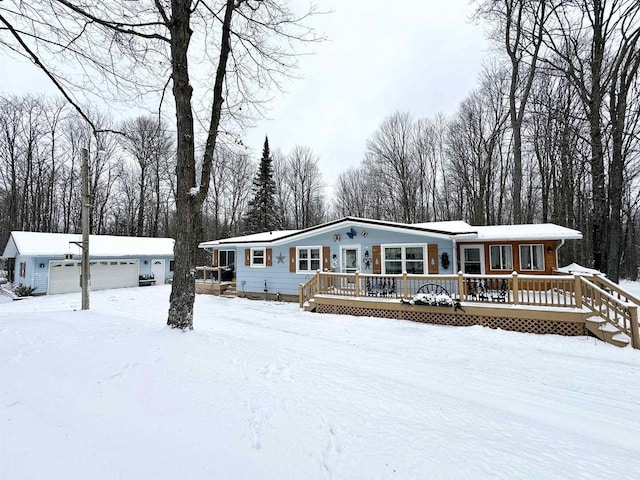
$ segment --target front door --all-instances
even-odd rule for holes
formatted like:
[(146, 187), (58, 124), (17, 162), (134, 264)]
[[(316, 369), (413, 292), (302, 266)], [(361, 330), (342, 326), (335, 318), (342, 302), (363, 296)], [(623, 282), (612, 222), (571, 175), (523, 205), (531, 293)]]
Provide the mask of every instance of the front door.
[(341, 247), (341, 273), (354, 273), (360, 270), (359, 261), (359, 247)]
[(164, 284), (165, 280), (165, 264), (164, 259), (153, 259), (152, 262), (152, 272), (156, 281), (156, 285)]
[(461, 245), (461, 268), (463, 273), (472, 274), (484, 274), (484, 262), (483, 247), (480, 245)]

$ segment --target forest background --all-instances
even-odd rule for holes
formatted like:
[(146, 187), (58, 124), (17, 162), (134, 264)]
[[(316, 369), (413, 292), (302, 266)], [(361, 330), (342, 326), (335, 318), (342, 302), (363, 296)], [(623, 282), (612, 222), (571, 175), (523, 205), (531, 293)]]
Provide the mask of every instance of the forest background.
[[(606, 271), (612, 279), (637, 277), (638, 264), (640, 125), (640, 5), (633, 1), (574, 0), (561, 2), (494, 0), (478, 2), (475, 20), (484, 24), (492, 46), (475, 89), (461, 101), (455, 113), (415, 119), (410, 112), (390, 111), (368, 138), (365, 155), (357, 166), (341, 171), (331, 185), (325, 180), (313, 145), (298, 145), (286, 151), (271, 143), (276, 226), (282, 229), (299, 229), (347, 215), (410, 223), (462, 219), (474, 225), (551, 222), (582, 231), (585, 240), (571, 243), (561, 250), (561, 264), (574, 261)], [(175, 231), (175, 135), (170, 120), (151, 114), (115, 121), (106, 110), (92, 109), (91, 121), (102, 129), (125, 132), (126, 136), (105, 131), (94, 135), (83, 119), (59, 97), (2, 95), (0, 99), (0, 242), (4, 245), (11, 230), (80, 232), (80, 150), (92, 144), (90, 154), (91, 232), (97, 234), (174, 237)], [(227, 135), (219, 139), (212, 168), (210, 189), (203, 210), (202, 241), (247, 233), (247, 210), (255, 194), (254, 182), (261, 158), (246, 152), (240, 135)]]

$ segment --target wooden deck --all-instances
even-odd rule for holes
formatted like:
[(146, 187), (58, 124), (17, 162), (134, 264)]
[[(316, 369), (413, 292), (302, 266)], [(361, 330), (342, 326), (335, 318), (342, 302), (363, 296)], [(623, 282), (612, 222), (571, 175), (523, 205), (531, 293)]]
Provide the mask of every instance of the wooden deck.
[[(544, 334), (583, 335), (588, 331), (604, 341), (619, 346), (630, 344), (635, 348), (640, 348), (637, 310), (640, 300), (623, 291), (619, 286), (599, 276), (589, 277), (577, 275), (472, 275), (371, 275), (318, 272), (308, 283), (300, 285), (299, 302), (301, 308), (320, 313), (331, 313), (404, 319), (429, 323), (461, 326), (480, 325), (515, 331)], [(412, 301), (418, 292), (427, 292), (431, 305), (417, 305)], [(450, 298), (450, 306), (439, 306), (442, 298)]]

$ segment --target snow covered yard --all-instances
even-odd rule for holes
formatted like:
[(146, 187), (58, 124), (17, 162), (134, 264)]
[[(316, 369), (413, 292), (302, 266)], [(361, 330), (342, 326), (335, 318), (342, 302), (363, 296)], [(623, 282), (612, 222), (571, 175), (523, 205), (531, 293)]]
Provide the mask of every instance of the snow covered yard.
[(0, 479), (186, 479), (233, 478), (295, 479), (554, 478), (640, 478), (640, 353), (629, 348), (619, 349), (587, 337), (542, 336), (496, 331), (480, 327), (456, 328), (390, 320), (304, 313), (292, 304), (197, 296), (194, 332), (182, 333), (165, 328), (170, 286), (92, 291), (90, 312), (79, 312), (80, 294), (50, 296), (0, 304)]

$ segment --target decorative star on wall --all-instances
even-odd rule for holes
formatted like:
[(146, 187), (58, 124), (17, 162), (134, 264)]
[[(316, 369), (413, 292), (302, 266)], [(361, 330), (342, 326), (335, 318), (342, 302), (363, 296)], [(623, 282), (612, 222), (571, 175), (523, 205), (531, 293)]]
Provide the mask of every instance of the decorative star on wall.
[(278, 256), (276, 257), (278, 265), (279, 264), (284, 264), (284, 261), (286, 257), (280, 252)]

